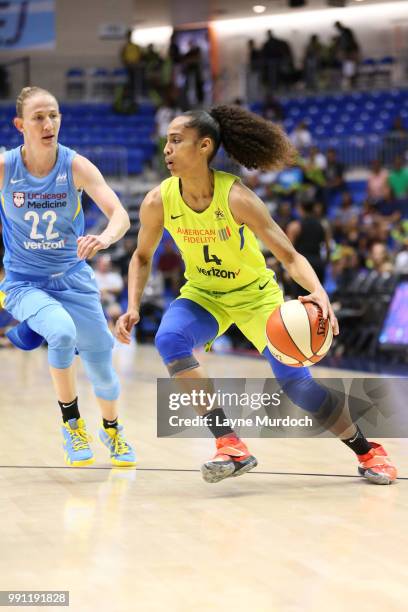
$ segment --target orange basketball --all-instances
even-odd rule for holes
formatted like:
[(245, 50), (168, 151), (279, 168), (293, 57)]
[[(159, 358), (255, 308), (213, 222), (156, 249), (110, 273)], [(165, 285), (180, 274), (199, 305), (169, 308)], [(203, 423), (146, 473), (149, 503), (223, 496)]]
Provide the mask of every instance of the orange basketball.
[(297, 367), (310, 366), (320, 361), (327, 353), (330, 348), (333, 337), (332, 328), (329, 320), (324, 321), (320, 307), (313, 303), (303, 303), (298, 300), (291, 300), (284, 303), (271, 314), (267, 322), (266, 328), (267, 344), (272, 355), (281, 362), (290, 366)]

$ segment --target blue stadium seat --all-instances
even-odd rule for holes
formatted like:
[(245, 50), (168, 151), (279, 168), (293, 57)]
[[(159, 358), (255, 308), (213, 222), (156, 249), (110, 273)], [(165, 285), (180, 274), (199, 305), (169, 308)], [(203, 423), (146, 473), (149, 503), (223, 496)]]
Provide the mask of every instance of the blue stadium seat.
[(65, 79), (66, 93), (68, 99), (84, 99), (86, 92), (86, 75), (85, 70), (79, 67), (72, 67), (66, 71), (65, 75)]

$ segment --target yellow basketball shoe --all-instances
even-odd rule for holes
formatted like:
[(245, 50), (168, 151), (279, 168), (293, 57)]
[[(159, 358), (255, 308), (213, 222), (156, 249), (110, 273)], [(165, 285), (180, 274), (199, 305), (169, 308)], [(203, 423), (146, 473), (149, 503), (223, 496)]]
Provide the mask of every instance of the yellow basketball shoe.
[(89, 445), (91, 439), (86, 430), (86, 426), (84, 421), (82, 418), (76, 419), (75, 418), (63, 423), (62, 429), (63, 439), (63, 446), (65, 453), (65, 462), (70, 466), (77, 467), (89, 465), (94, 463), (94, 458), (93, 453)]
[(115, 427), (105, 428), (102, 426), (99, 431), (99, 437), (101, 441), (109, 450), (112, 464), (117, 467), (134, 467), (136, 464), (136, 460), (135, 453), (131, 445), (127, 443), (123, 436), (123, 426), (119, 424)]

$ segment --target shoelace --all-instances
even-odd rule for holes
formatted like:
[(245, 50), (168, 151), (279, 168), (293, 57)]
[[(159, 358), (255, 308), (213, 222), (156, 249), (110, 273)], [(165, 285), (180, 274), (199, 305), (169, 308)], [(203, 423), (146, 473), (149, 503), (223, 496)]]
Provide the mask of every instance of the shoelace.
[(130, 451), (130, 447), (129, 446), (124, 439), (119, 431), (116, 431), (116, 433), (113, 438), (112, 441), (112, 449), (114, 454), (117, 455), (122, 455), (126, 454)]
[(75, 451), (87, 449), (89, 448), (89, 443), (92, 439), (85, 429), (81, 428), (77, 428), (79, 429), (70, 430), (70, 432), (73, 448)]

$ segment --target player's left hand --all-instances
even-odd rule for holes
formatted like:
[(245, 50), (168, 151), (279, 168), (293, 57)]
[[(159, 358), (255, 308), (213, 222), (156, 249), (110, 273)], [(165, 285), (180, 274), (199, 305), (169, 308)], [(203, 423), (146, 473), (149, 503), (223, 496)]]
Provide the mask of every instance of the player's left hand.
[(80, 259), (89, 259), (95, 256), (98, 251), (108, 248), (111, 244), (101, 236), (91, 235), (85, 235), (87, 236), (82, 236), (77, 239), (77, 254)]
[(312, 302), (316, 304), (321, 308), (324, 320), (328, 318), (332, 327), (333, 335), (339, 335), (339, 327), (338, 322), (333, 310), (328, 296), (326, 292), (322, 288), (321, 290), (317, 290), (308, 295), (304, 296), (299, 296), (298, 299), (303, 303)]

